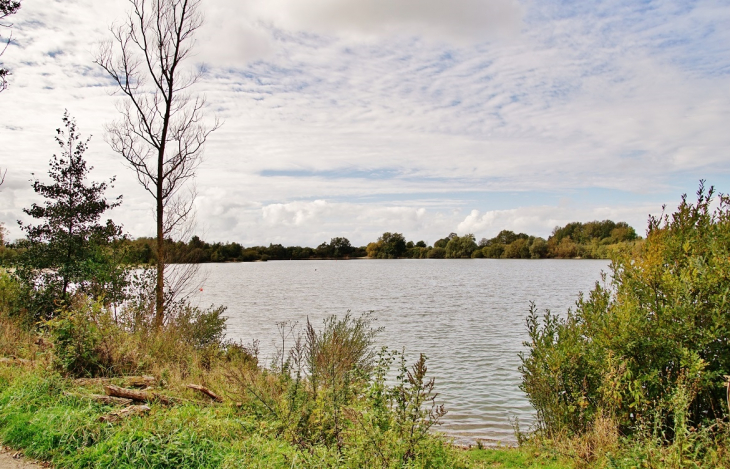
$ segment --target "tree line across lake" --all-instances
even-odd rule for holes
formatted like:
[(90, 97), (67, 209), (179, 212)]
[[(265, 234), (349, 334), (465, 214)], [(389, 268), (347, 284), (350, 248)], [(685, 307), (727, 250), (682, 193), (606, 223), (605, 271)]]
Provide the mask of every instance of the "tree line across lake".
[[(452, 233), (430, 245), (423, 241), (407, 241), (403, 234), (387, 232), (366, 246), (356, 247), (345, 237), (336, 237), (315, 247), (285, 246), (280, 244), (246, 247), (236, 242), (223, 243), (219, 242), (209, 243), (194, 235), (188, 242), (166, 239), (166, 252), (170, 263), (248, 262), (274, 260), (345, 259), (366, 257), (384, 259), (407, 258), (423, 259), (464, 258), (510, 258), (533, 259), (556, 258), (582, 258), (599, 259), (608, 258), (612, 250), (631, 245), (642, 240), (628, 223), (605, 220), (584, 223), (574, 222), (555, 228), (549, 239), (503, 230), (492, 239), (482, 238), (478, 243), (472, 233), (462, 236)], [(120, 241), (126, 252), (125, 256), (128, 263), (135, 264), (156, 263), (155, 239), (147, 237)], [(23, 248), (25, 241), (20, 240), (0, 248), (0, 261), (7, 265)]]

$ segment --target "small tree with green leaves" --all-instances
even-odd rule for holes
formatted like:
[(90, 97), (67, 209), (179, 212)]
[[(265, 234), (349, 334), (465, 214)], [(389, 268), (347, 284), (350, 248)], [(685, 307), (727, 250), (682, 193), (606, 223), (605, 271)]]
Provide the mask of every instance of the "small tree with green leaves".
[(71, 293), (79, 292), (97, 296), (117, 296), (123, 288), (126, 270), (109, 255), (112, 249), (112, 243), (122, 237), (121, 228), (110, 220), (101, 225), (100, 220), (103, 213), (121, 204), (121, 195), (111, 202), (104, 197), (108, 183), (87, 182), (87, 177), (92, 168), (87, 166), (84, 155), (88, 147), (88, 140), (82, 140), (77, 131), (75, 121), (65, 112), (63, 119), (63, 127), (57, 130), (56, 140), (62, 151), (61, 156), (53, 155), (48, 173), (52, 182), (46, 183), (37, 179), (32, 182), (33, 190), (46, 200), (41, 204), (34, 204), (23, 211), (39, 223), (35, 224), (25, 224), (19, 221), (20, 228), (25, 232), (27, 249), (18, 260), (16, 275), (31, 293), (31, 311), (35, 317), (50, 317), (60, 306), (67, 305)]

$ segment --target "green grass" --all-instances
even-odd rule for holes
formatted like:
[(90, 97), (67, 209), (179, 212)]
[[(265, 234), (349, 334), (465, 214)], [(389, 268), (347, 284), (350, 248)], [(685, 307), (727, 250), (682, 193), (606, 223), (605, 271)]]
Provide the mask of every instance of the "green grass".
[[(129, 418), (114, 424), (99, 421), (99, 417), (115, 409), (66, 392), (80, 392), (73, 381), (40, 369), (31, 370), (0, 365), (0, 441), (4, 444), (24, 451), (27, 456), (51, 462), (59, 468), (222, 468), (282, 468), (367, 467), (368, 454), (347, 454), (357, 449), (346, 448), (343, 454), (325, 446), (306, 448), (293, 445), (278, 437), (275, 423), (233, 405), (211, 405), (189, 404), (167, 407), (152, 403), (152, 411), (145, 416)], [(535, 468), (556, 469), (570, 467), (546, 456), (536, 455), (525, 449), (456, 450), (435, 439), (434, 445), (443, 445), (443, 450), (432, 450), (429, 458), (393, 467), (426, 468), (452, 467), (475, 468)]]
[[(40, 368), (30, 369), (0, 364), (0, 443), (22, 451), (29, 457), (52, 462), (57, 468), (130, 468), (209, 468), (213, 469), (256, 468), (357, 468), (376, 467), (367, 447), (354, 442), (340, 451), (331, 446), (322, 445), (304, 446), (292, 444), (277, 433), (281, 427), (279, 423), (243, 405), (189, 403), (172, 406), (151, 403), (152, 412), (140, 417), (132, 417), (113, 424), (100, 421), (99, 417), (115, 409), (77, 395), (100, 391), (94, 388), (79, 389), (74, 382)], [(517, 448), (491, 448), (459, 450), (449, 445), (446, 440), (434, 437), (423, 444), (422, 455), (407, 464), (395, 460), (388, 468), (483, 468), (526, 469), (627, 468), (644, 467), (657, 468), (722, 467), (691, 463), (691, 459), (676, 463), (671, 462), (666, 449), (650, 447), (638, 441), (627, 441), (616, 455), (600, 454), (590, 463), (570, 457), (570, 446), (560, 448), (547, 442), (534, 441)], [(723, 455), (704, 460), (723, 461)]]
[(53, 462), (60, 467), (79, 468), (170, 468), (198, 467), (203, 468), (235, 467), (239, 464), (267, 467), (289, 467), (298, 449), (276, 440), (275, 435), (267, 435), (266, 429), (230, 406), (181, 405), (168, 408), (152, 404), (153, 410), (147, 416), (130, 418), (114, 424), (99, 421), (99, 417), (109, 412), (113, 408), (81, 398), (64, 395), (64, 391), (72, 391), (72, 383), (53, 375), (44, 378), (33, 372), (23, 372), (9, 383), (5, 375), (0, 382), (3, 386), (0, 396), (0, 440), (6, 445), (23, 450), (28, 456)]
[(571, 469), (575, 466), (570, 461), (558, 458), (545, 452), (528, 447), (517, 448), (473, 449), (465, 452), (468, 460), (471, 467), (477, 468), (532, 469)]

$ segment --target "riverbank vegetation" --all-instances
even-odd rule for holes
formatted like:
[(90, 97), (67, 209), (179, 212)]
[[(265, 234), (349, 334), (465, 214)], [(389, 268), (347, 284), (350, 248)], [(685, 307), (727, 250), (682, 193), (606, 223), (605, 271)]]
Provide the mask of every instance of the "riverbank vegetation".
[(610, 272), (567, 315), (539, 314), (533, 305), (527, 321), (530, 339), (522, 359), (523, 388), (537, 412), (537, 428), (533, 437), (556, 442), (587, 463), (612, 466), (622, 454), (629, 454), (642, 467), (730, 467), (730, 428), (728, 420), (730, 359), (728, 300), (730, 289), (730, 197), (723, 195), (715, 198), (713, 188), (707, 189), (701, 184), (694, 204), (684, 197), (675, 213), (650, 218), (645, 243), (635, 250), (617, 255), (611, 263)]
[(569, 258), (607, 259), (617, 252), (633, 248), (641, 242), (634, 229), (624, 222), (614, 222), (609, 220), (584, 223), (574, 222), (554, 229), (552, 235), (546, 239), (506, 230), (501, 231), (491, 239), (483, 238), (477, 243), (473, 234), (467, 234), (462, 236), (452, 233), (438, 240), (431, 247), (423, 241), (415, 242), (407, 241), (402, 234), (386, 232), (378, 240), (367, 245), (366, 250), (368, 257), (382, 259), (405, 258), (423, 259), (464, 258), (522, 259)]
[[(621, 250), (630, 250), (643, 242), (634, 229), (624, 222), (605, 221), (573, 222), (561, 227), (556, 227), (548, 239), (502, 229), (494, 238), (482, 238), (478, 243), (472, 234), (462, 236), (452, 233), (430, 245), (423, 241), (409, 241), (400, 233), (386, 232), (375, 241), (366, 246), (356, 247), (345, 237), (336, 237), (315, 247), (285, 246), (278, 244), (246, 247), (236, 242), (223, 243), (219, 242), (209, 243), (193, 235), (188, 242), (169, 239), (164, 241), (167, 262), (172, 264), (193, 263), (248, 262), (274, 260), (349, 259), (366, 257), (382, 259), (408, 258), (413, 259), (475, 258), (510, 259), (582, 258), (589, 259), (609, 259)], [(155, 238), (142, 237), (135, 239), (126, 238), (117, 242), (117, 250), (124, 253), (123, 262), (134, 265), (155, 264), (157, 259)], [(12, 243), (0, 243), (0, 265), (10, 267), (27, 248), (27, 240), (18, 240)]]
[(279, 325), (283, 341), (278, 353), (268, 364), (259, 359), (256, 343), (244, 344), (224, 340), (225, 323), (218, 312), (203, 311), (186, 305), (168, 310), (168, 319), (161, 329), (154, 328), (153, 298), (149, 293), (142, 302), (130, 302), (115, 312), (88, 295), (75, 295), (69, 304), (37, 323), (28, 320), (22, 286), (5, 272), (0, 280), (0, 443), (23, 451), (27, 456), (48, 461), (60, 468), (231, 468), (238, 467), (285, 468), (444, 467), (463, 468), (494, 467), (570, 467), (570, 463), (555, 452), (515, 449), (466, 451), (451, 445), (448, 439), (433, 432), (446, 410), (436, 402), (435, 381), (428, 376), (427, 359), (423, 354), (409, 363), (402, 353), (374, 347), (373, 342), (379, 330), (368, 315), (331, 317), (319, 325), (307, 324), (299, 330), (288, 324)]
[[(477, 243), (474, 236), (470, 234), (459, 236), (454, 232), (436, 241), (432, 246), (423, 241), (408, 241), (401, 233), (387, 232), (366, 246), (356, 247), (345, 237), (336, 237), (315, 247), (274, 245), (245, 247), (238, 243), (207, 243), (195, 235), (187, 242), (167, 240), (167, 255), (172, 263), (243, 262), (274, 260), (344, 259), (367, 257), (381, 259), (506, 258), (538, 259), (551, 258), (575, 258), (608, 259), (613, 252), (632, 248), (641, 241), (634, 229), (624, 222), (603, 221), (575, 222), (554, 229), (552, 235), (547, 239), (503, 229), (496, 237), (490, 239), (484, 238)], [(150, 238), (141, 238), (128, 242), (129, 262), (140, 264), (153, 263), (155, 259), (153, 246), (154, 240)]]

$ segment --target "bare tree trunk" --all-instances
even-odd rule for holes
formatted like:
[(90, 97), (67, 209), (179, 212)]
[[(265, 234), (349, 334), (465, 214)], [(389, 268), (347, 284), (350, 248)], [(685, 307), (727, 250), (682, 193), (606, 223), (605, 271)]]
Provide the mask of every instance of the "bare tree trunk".
[[(155, 296), (155, 314), (154, 325), (157, 330), (162, 327), (164, 320), (164, 281), (165, 259), (164, 232), (164, 207), (162, 193), (162, 186), (158, 184), (157, 189), (156, 211), (157, 235), (156, 241), (157, 245), (156, 285)], [(162, 160), (162, 153), (161, 151), (158, 160), (158, 178), (162, 177), (161, 176), (163, 165), (160, 160)]]
[(132, 8), (123, 25), (111, 28), (114, 40), (101, 46), (95, 60), (111, 77), (126, 99), (123, 105), (119, 107), (122, 119), (107, 127), (107, 137), (113, 149), (123, 157), (136, 174), (139, 182), (155, 200), (157, 264), (156, 268), (154, 324), (157, 329), (164, 324), (167, 302), (179, 296), (182, 286), (179, 280), (169, 281), (166, 277), (165, 237), (173, 237), (192, 217), (194, 190), (189, 201), (181, 197), (179, 191), (195, 174), (208, 135), (220, 126), (217, 120), (211, 127), (204, 124), (202, 111), (205, 100), (189, 95), (189, 89), (198, 80), (199, 72), (186, 72), (182, 64), (190, 55), (196, 30), (202, 25), (202, 16), (199, 11), (201, 0), (128, 0)]

